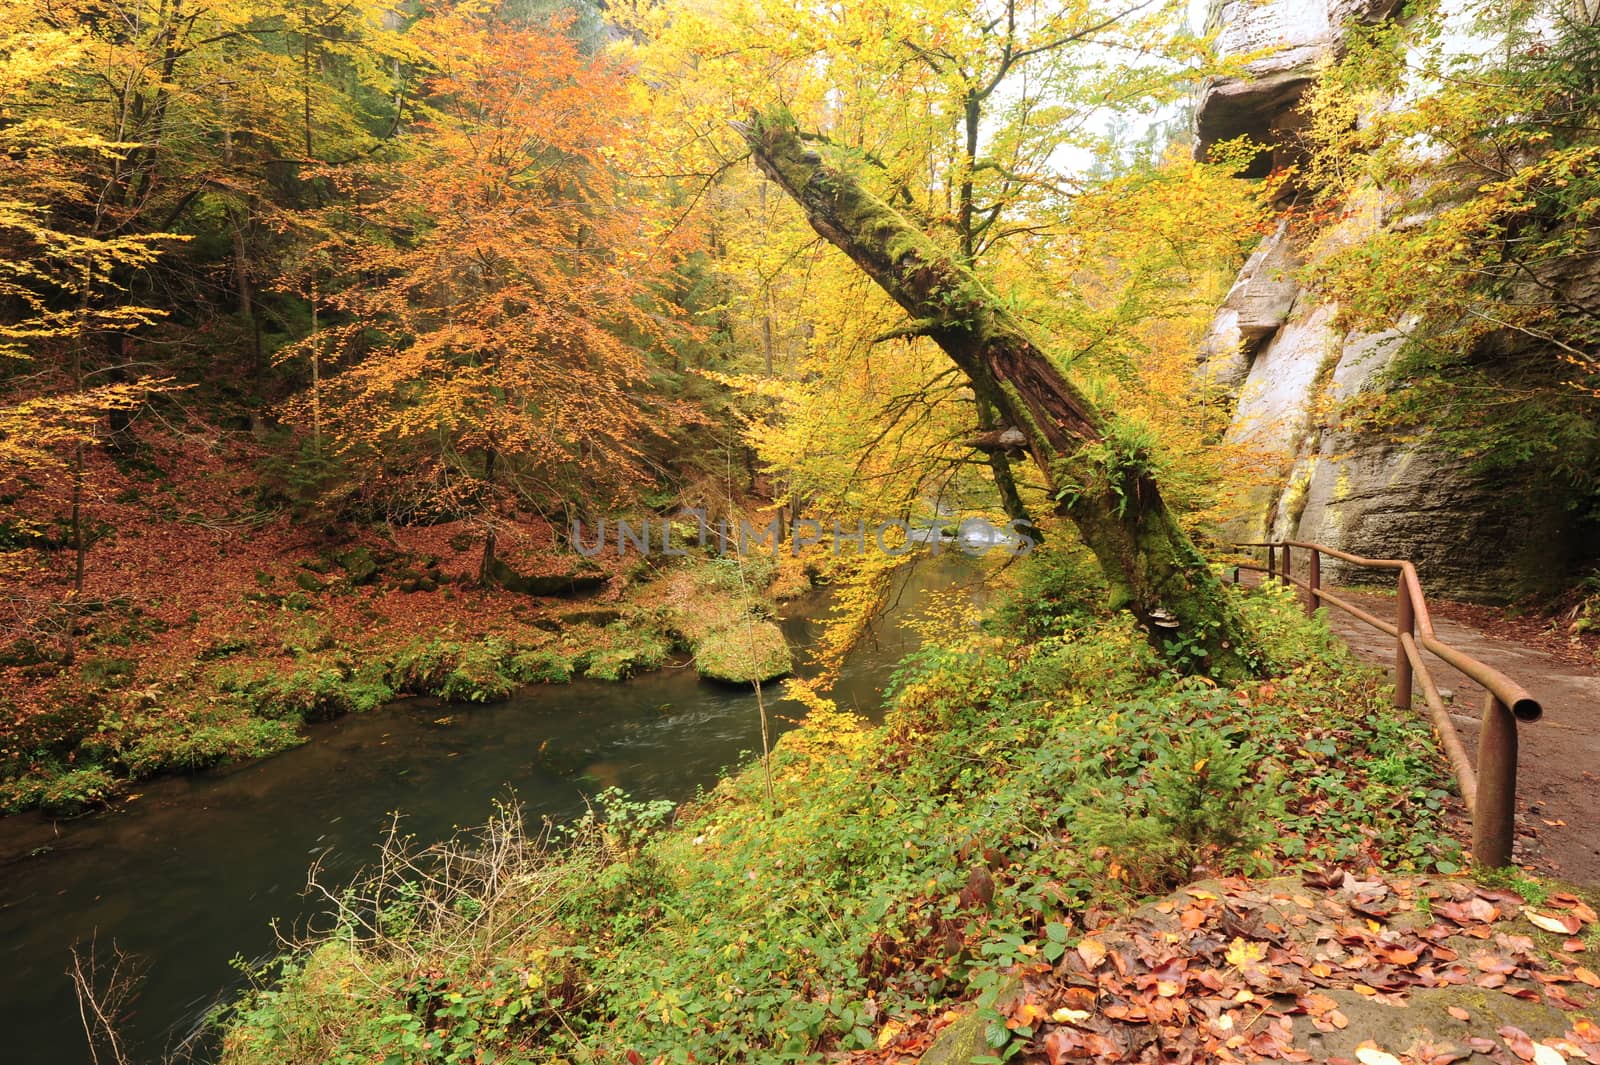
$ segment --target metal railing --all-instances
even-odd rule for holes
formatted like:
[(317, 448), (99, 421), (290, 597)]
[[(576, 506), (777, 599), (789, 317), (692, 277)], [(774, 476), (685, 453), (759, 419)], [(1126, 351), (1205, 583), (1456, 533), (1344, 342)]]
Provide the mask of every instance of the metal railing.
[[(1306, 591), (1308, 615), (1324, 604), (1339, 608), (1364, 623), (1395, 638), (1395, 707), (1410, 710), (1414, 686), (1420, 686), (1472, 820), (1472, 853), (1475, 861), (1489, 867), (1504, 867), (1512, 862), (1518, 746), (1517, 723), (1538, 721), (1543, 712), (1541, 704), (1508, 676), (1437, 638), (1415, 568), (1410, 561), (1369, 559), (1315, 543), (1281, 541), (1265, 543), (1240, 543), (1235, 547), (1266, 548), (1266, 566), (1241, 562), (1234, 570), (1245, 569), (1266, 573), (1268, 579), (1288, 582)], [(1324, 554), (1357, 566), (1397, 571), (1396, 621), (1392, 625), (1321, 587), (1321, 559)], [(1421, 653), (1425, 649), (1482, 686), (1487, 692), (1481, 723), (1476, 768), (1469, 758)], [(1302, 580), (1291, 572), (1294, 551), (1308, 552), (1307, 577)]]

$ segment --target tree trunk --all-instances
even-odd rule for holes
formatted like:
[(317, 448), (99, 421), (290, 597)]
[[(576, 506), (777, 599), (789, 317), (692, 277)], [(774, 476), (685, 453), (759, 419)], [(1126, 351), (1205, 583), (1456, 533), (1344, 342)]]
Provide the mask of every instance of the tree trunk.
[(84, 446), (80, 441), (74, 445), (71, 469), (70, 523), (74, 551), (73, 588), (75, 594), (81, 598), (84, 590), (87, 545), (83, 517), (83, 507), (85, 472)]
[(991, 404), (1003, 424), (1019, 429), (1060, 506), (1097, 558), (1113, 591), (1113, 607), (1130, 609), (1174, 665), (1227, 677), (1251, 673), (1251, 658), (1240, 619), (1221, 584), (1165, 506), (1143, 455), (1108, 435), (1107, 421), (1052, 363), (1020, 324), (965, 268), (849, 174), (825, 165), (785, 121), (767, 118), (740, 125), (759, 167), (800, 205), (815, 230), (842, 250), (915, 319), (921, 333), (937, 342), (969, 379), (980, 401)]
[(317, 274), (317, 265), (313, 262), (309, 285), (310, 307), (310, 331), (308, 339), (310, 350), (311, 374), (311, 406), (313, 426), (313, 454), (318, 459), (322, 458), (322, 426), (320, 392), (320, 379), (321, 373), (320, 350), (321, 345), (319, 311), (319, 292)]
[[(128, 456), (134, 452), (136, 442), (131, 429), (138, 409), (118, 406), (108, 410), (109, 432), (106, 440), (110, 448), (119, 455)], [(106, 335), (106, 345), (112, 364), (105, 368), (107, 379), (114, 383), (132, 383), (135, 377), (129, 366), (132, 359), (132, 344), (129, 334), (119, 332)]]
[(498, 456), (497, 448), (486, 449), (484, 463), (484, 485), (488, 496), (489, 520), (480, 561), (479, 584), (485, 587), (494, 584), (497, 542), (496, 517), (494, 510), (494, 489), (496, 468)]
[[(1010, 464), (1011, 459), (1006, 449), (989, 450), (987, 460), (993, 481), (1000, 497), (1002, 509), (1023, 534), (1036, 544), (1044, 543), (1044, 536), (1021, 498)], [(994, 410), (988, 402), (980, 398), (977, 403), (978, 413), (978, 429), (983, 430), (996, 430)]]

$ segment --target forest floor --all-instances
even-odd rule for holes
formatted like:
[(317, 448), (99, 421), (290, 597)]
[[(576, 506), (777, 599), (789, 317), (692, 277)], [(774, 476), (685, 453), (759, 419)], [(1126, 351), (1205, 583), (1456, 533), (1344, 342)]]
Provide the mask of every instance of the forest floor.
[[(1399, 877), (1334, 871), (1253, 881), (1235, 879), (1198, 881), (1124, 916), (1108, 914), (1054, 964), (1020, 964), (998, 1010), (1008, 1030), (1029, 1029), (1040, 1053), (1028, 1061), (1299, 1062), (1436, 1065), (1600, 1060), (1600, 1034), (1592, 990), (1600, 985), (1583, 931), (1594, 929), (1595, 911), (1576, 894), (1549, 891), (1536, 898), (1462, 878)], [(923, 1019), (900, 1028), (878, 1050), (851, 1056), (854, 1065), (952, 1065), (993, 1051), (985, 1029), (994, 1021), (979, 1013)]]
[(615, 544), (588, 559), (563, 546), (552, 523), (528, 514), (497, 519), (498, 555), (524, 590), (481, 585), (477, 578), (486, 526), (470, 521), (333, 523), (273, 492), (268, 450), (241, 433), (207, 441), (149, 434), (133, 462), (92, 455), (85, 525), (91, 536), (81, 594), (73, 594), (70, 535), (63, 523), (65, 485), (43, 476), (10, 497), (16, 501), (0, 527), (0, 694), (0, 810), (37, 807), (67, 813), (107, 802), (133, 778), (269, 754), (298, 742), (302, 722), (375, 707), (400, 695), (429, 694), (461, 703), (503, 698), (516, 685), (586, 676), (615, 680), (658, 665), (690, 643), (679, 630), (763, 614), (751, 592), (795, 592), (810, 585), (798, 564), (781, 575), (770, 566), (747, 585), (746, 572), (724, 573), (712, 559), (620, 558)]
[[(1541, 721), (1519, 726), (1519, 799), (1516, 858), (1520, 864), (1580, 883), (1600, 886), (1600, 662), (1595, 656), (1592, 638), (1571, 637), (1552, 626), (1548, 620), (1516, 616), (1491, 607), (1429, 600), (1437, 637), (1495, 668), (1524, 685), (1545, 709)], [(1485, 690), (1446, 663), (1430, 657), (1429, 667), (1450, 708), (1450, 715), (1467, 750), (1475, 755)], [(1393, 669), (1393, 640), (1338, 610), (1327, 610), (1329, 624), (1362, 659)], [(1392, 622), (1396, 608), (1393, 596), (1345, 588), (1338, 593), (1378, 617)]]

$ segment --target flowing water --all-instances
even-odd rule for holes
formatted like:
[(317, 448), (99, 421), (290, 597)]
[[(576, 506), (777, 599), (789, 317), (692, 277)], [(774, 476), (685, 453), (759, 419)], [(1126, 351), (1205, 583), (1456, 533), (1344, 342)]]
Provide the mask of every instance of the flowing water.
[[(34, 817), (0, 820), (0, 1061), (13, 1065), (72, 1065), (89, 1060), (68, 971), (70, 945), (95, 938), (102, 955), (111, 944), (141, 959), (146, 978), (126, 1033), (145, 1061), (195, 1030), (210, 1007), (240, 984), (231, 957), (259, 958), (274, 952), (273, 920), (302, 921), (316, 910), (302, 894), (309, 865), (320, 856), (327, 880), (339, 881), (369, 862), (393, 811), (420, 840), (436, 840), (486, 819), (494, 801), (513, 791), (533, 817), (570, 818), (584, 809), (585, 796), (615, 784), (638, 798), (684, 800), (761, 747), (754, 692), (701, 682), (691, 668), (677, 666), (618, 684), (587, 682), (528, 689), (505, 703), (471, 709), (418, 699), (316, 727), (308, 744), (277, 757), (228, 770), (150, 782), (138, 799), (116, 812), (56, 825)], [(876, 717), (893, 665), (917, 643), (905, 622), (927, 590), (974, 570), (958, 556), (948, 555), (904, 570), (897, 600), (872, 640), (852, 654), (833, 693), (839, 704)], [(784, 624), (792, 643), (804, 646), (816, 623), (798, 616)], [(793, 716), (799, 708), (768, 697), (768, 712)]]

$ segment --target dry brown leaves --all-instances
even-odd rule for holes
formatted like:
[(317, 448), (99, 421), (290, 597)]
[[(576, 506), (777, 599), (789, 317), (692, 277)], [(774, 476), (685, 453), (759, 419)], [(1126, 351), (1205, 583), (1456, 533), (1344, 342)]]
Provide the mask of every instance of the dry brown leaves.
[[(1547, 954), (1513, 922), (1524, 916), (1537, 927), (1572, 935), (1596, 922), (1595, 912), (1573, 895), (1554, 894), (1535, 911), (1514, 893), (1461, 880), (1408, 881), (1337, 873), (1304, 877), (1303, 883), (1224, 881), (1192, 886), (1134, 915), (1100, 924), (1085, 920), (1090, 933), (1056, 963), (1019, 966), (1013, 970), (1023, 989), (1002, 1009), (1008, 1026), (1026, 1045), (1020, 1060), (1036, 1065), (1084, 1062), (1194, 1063), (1327, 1060), (1337, 1065), (1447, 1065), (1479, 1053), (1501, 1064), (1600, 1061), (1600, 1028), (1590, 1017), (1600, 979), (1576, 957), (1583, 941), (1571, 938)], [(1510, 1025), (1477, 1033), (1463, 1046), (1423, 1042), (1400, 1049), (1361, 1041), (1354, 1058), (1316, 1057), (1304, 1047), (1312, 1031), (1341, 1032), (1352, 1024), (1330, 991), (1402, 1008), (1420, 988), (1487, 989), (1568, 1012), (1570, 1027), (1537, 1039)], [(898, 1019), (876, 1051), (853, 1056), (855, 1062), (910, 1063), (929, 1043), (949, 1014), (939, 1021), (912, 1024)], [(1452, 1005), (1449, 1016), (1470, 1024), (1473, 1011)]]

